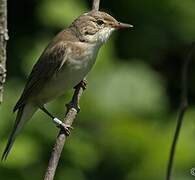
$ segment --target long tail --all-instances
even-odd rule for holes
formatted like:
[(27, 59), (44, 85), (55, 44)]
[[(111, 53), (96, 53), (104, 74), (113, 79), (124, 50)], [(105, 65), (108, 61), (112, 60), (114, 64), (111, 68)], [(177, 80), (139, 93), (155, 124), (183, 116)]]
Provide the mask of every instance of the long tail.
[(24, 105), (18, 109), (18, 111), (16, 119), (14, 126), (14, 127), (11, 133), (7, 144), (2, 156), (2, 160), (6, 160), (7, 157), (12, 147), (17, 135), (20, 131), (24, 125), (33, 115), (37, 109), (37, 107), (36, 107), (31, 104), (28, 104)]

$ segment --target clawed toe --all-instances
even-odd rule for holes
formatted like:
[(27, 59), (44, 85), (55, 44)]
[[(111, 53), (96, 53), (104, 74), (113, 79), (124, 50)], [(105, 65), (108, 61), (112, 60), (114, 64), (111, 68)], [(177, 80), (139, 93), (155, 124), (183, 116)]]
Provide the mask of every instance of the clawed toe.
[(70, 135), (70, 130), (74, 129), (73, 128), (72, 126), (64, 124), (62, 121), (57, 118), (54, 118), (53, 121), (56, 125), (56, 126), (62, 130), (63, 132), (64, 130), (65, 135), (68, 136)]
[(83, 89), (86, 89), (87, 87), (87, 79), (86, 81), (85, 79), (81, 81), (81, 85)]
[(64, 124), (65, 123), (60, 124), (58, 127), (63, 131), (64, 131), (66, 136), (68, 136), (72, 133), (69, 131), (73, 129), (73, 127), (72, 126)]
[(87, 80), (85, 79), (81, 81), (78, 85), (73, 88), (78, 89), (76, 88), (81, 87), (85, 90), (87, 87)]

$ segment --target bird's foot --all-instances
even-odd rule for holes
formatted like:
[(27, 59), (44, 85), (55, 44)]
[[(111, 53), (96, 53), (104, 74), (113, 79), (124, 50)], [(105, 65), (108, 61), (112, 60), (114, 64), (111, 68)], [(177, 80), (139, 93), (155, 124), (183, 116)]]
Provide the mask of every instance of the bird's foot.
[(85, 90), (87, 87), (87, 80), (85, 79), (83, 79), (78, 85), (73, 88), (76, 89), (79, 87), (81, 87)]
[(87, 87), (87, 81), (88, 80), (84, 79), (79, 83), (81, 83), (81, 87), (85, 90)]
[(57, 126), (59, 128), (63, 131), (64, 131), (65, 135), (68, 136), (69, 136), (71, 132), (69, 131), (73, 129), (73, 127), (69, 125), (64, 124), (62, 121), (57, 118), (54, 118), (53, 120), (54, 122)]
[(63, 123), (58, 126), (63, 132), (64, 130), (64, 132), (66, 136), (70, 136), (71, 132), (70, 130), (74, 129), (73, 128), (72, 126), (64, 124), (64, 123)]

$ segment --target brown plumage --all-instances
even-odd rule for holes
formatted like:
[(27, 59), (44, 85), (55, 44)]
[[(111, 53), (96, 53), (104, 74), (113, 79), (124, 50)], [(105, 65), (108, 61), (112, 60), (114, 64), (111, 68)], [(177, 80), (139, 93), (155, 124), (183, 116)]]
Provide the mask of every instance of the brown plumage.
[(14, 112), (18, 110), (15, 124), (2, 157), (2, 159), (6, 159), (17, 135), (26, 122), (31, 118), (36, 111), (40, 108), (42, 109), (45, 104), (61, 95), (78, 84), (87, 74), (95, 63), (96, 57), (99, 50), (109, 37), (112, 31), (116, 29), (130, 27), (130, 25), (120, 23), (111, 16), (106, 13), (98, 11), (91, 11), (80, 16), (66, 29), (59, 33), (48, 45), (33, 68), (30, 74), (22, 94), (14, 108)]

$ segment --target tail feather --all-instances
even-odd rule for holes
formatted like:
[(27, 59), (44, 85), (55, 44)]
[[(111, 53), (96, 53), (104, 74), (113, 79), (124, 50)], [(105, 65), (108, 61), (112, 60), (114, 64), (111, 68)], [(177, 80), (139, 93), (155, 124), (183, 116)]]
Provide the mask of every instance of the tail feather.
[(11, 133), (7, 144), (2, 156), (2, 161), (7, 159), (7, 157), (11, 149), (16, 138), (16, 137), (26, 122), (30, 119), (37, 109), (36, 107), (30, 104), (28, 104), (21, 106), (18, 110), (18, 111), (15, 123), (13, 129)]

